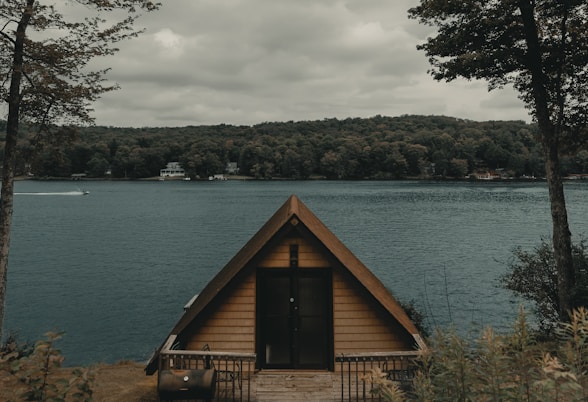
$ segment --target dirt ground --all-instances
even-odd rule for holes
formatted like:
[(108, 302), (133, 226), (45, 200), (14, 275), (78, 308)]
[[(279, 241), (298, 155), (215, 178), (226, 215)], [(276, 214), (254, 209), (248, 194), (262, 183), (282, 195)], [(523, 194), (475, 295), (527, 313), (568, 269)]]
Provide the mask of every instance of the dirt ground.
[[(157, 392), (157, 375), (150, 376), (146, 376), (143, 364), (132, 362), (122, 362), (111, 365), (105, 365), (101, 364), (92, 367), (95, 377), (93, 388), (93, 401), (100, 402), (154, 402), (158, 401)], [(22, 385), (17, 382), (14, 378), (7, 378), (0, 372), (0, 401), (12, 400), (19, 401), (18, 395), (23, 391)], [(62, 368), (60, 374), (66, 378), (71, 372), (72, 368)]]

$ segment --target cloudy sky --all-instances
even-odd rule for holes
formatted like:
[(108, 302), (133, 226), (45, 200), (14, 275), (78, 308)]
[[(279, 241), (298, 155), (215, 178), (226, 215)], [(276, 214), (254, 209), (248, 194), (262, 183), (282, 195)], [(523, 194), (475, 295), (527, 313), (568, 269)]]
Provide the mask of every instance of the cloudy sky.
[(424, 53), (415, 49), (432, 31), (407, 18), (407, 10), (418, 4), (417, 0), (163, 0), (162, 10), (141, 18), (138, 25), (147, 29), (144, 35), (120, 46), (121, 52), (103, 62), (113, 68), (108, 78), (119, 83), (123, 89), (105, 96), (95, 106), (96, 123), (100, 125), (125, 126), (178, 126), (225, 123), (250, 125), (266, 121), (313, 120), (328, 118), (369, 117), (376, 115), (395, 116), (404, 114), (443, 115), (478, 120), (529, 120), (528, 115), (512, 89), (488, 92), (485, 82), (456, 81), (451, 83), (437, 83), (427, 74), (428, 64)]

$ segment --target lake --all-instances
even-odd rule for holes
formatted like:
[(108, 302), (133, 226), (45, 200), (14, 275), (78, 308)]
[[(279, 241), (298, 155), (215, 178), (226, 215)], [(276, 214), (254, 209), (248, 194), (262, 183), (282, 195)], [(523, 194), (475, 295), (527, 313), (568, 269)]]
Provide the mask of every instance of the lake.
[[(463, 334), (491, 325), (500, 331), (509, 329), (516, 316), (520, 301), (498, 286), (498, 279), (504, 272), (515, 245), (530, 249), (552, 234), (546, 183), (494, 183), (394, 181), (295, 181), (149, 182), (71, 181), (51, 182), (17, 181), (4, 331), (17, 333), (19, 340), (35, 340), (51, 329), (67, 333), (58, 345), (66, 357), (67, 366), (126, 360), (146, 361), (167, 335), (182, 313), (184, 305), (222, 268), (292, 194), (296, 194), (401, 301), (413, 300), (426, 315), (429, 326), (455, 326)], [(565, 185), (571, 229), (575, 239), (588, 232), (588, 183), (572, 182)], [(79, 188), (91, 192), (86, 197), (67, 194)]]

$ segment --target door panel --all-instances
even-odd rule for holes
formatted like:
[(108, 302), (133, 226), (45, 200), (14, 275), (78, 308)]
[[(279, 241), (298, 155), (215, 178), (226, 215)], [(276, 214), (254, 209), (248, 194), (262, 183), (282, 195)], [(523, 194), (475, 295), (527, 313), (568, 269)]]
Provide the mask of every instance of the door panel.
[(327, 346), (327, 335), (325, 329), (325, 321), (323, 317), (302, 317), (300, 320), (300, 326), (298, 336), (298, 366), (308, 368), (326, 368), (328, 351)]
[(277, 317), (275, 318), (267, 318), (265, 330), (265, 363), (268, 367), (275, 366), (282, 367), (287, 367), (292, 364), (291, 357), (291, 340), (289, 328), (289, 317)]
[(289, 277), (285, 276), (268, 275), (264, 277), (262, 282), (263, 318), (261, 322), (261, 330), (264, 335), (264, 346), (265, 363), (268, 367), (273, 366), (286, 366), (291, 365), (291, 353), (290, 308), (290, 291), (291, 281)]
[(330, 368), (332, 322), (331, 303), (331, 282), (328, 270), (268, 269), (258, 271), (258, 354), (262, 368)]
[(298, 278), (298, 303), (299, 307), (298, 316), (299, 325), (298, 332), (298, 363), (302, 366), (319, 366), (325, 362), (327, 358), (328, 342), (328, 335), (330, 332), (325, 324), (328, 322), (328, 311), (327, 298), (330, 293), (327, 290), (326, 278), (322, 275), (308, 277), (302, 276)]
[(320, 276), (310, 276), (312, 277), (299, 276), (298, 281), (298, 304), (301, 316), (311, 316), (324, 315), (326, 308), (328, 295), (326, 289), (326, 282), (323, 274)]

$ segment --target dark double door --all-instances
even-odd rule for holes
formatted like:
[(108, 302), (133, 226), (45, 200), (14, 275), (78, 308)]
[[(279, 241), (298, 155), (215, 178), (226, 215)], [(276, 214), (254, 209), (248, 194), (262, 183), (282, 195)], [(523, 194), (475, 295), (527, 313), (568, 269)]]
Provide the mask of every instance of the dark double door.
[(258, 309), (257, 319), (258, 341), (258, 359), (261, 368), (300, 369), (331, 369), (332, 341), (332, 322), (331, 281), (328, 269), (263, 269), (258, 273)]

